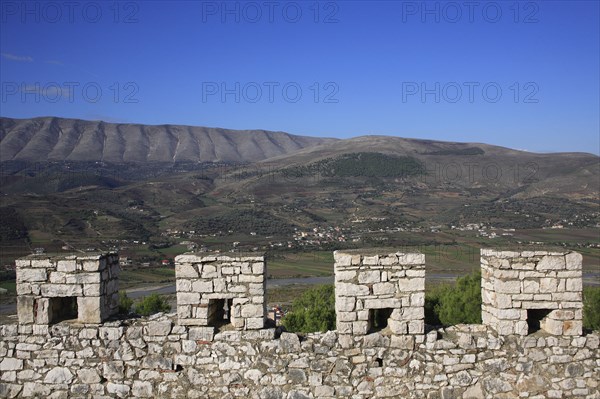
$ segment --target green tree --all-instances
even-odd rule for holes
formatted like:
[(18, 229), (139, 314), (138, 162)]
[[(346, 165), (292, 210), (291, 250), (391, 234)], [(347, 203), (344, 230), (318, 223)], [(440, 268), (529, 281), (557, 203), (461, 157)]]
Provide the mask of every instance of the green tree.
[(333, 285), (322, 285), (308, 289), (298, 298), (292, 303), (292, 311), (285, 316), (282, 320), (282, 324), (288, 331), (305, 333), (312, 332), (334, 330), (336, 318), (335, 311), (335, 298)]
[(600, 287), (586, 287), (583, 292), (583, 324), (584, 328), (592, 330), (600, 330)]
[(125, 292), (121, 291), (120, 293), (119, 291), (119, 313), (122, 314), (128, 314), (130, 311), (133, 304), (133, 300), (129, 298)]
[(148, 316), (156, 313), (163, 312), (169, 312), (171, 308), (165, 299), (157, 294), (152, 294), (145, 297), (136, 305), (135, 312), (143, 316)]
[(441, 284), (435, 286), (426, 292), (425, 301), (425, 323), (434, 326), (441, 325), (442, 323), (439, 318), (439, 315), (435, 307), (439, 307), (440, 301), (441, 296), (451, 287), (446, 284)]
[(433, 324), (441, 324), (446, 326), (460, 324), (481, 324), (481, 274), (478, 272), (457, 279), (456, 285), (442, 285), (437, 287), (426, 296), (426, 302), (425, 309), (427, 322)]

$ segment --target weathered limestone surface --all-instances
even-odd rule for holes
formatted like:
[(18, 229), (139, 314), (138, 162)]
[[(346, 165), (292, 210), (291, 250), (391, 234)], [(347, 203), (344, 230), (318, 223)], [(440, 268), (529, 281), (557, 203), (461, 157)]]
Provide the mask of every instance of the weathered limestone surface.
[(500, 336), (491, 328), (480, 325), (457, 326), (427, 333), (425, 341), (408, 350), (402, 341), (379, 333), (351, 337), (352, 345), (347, 349), (341, 348), (338, 332), (311, 334), (301, 341), (295, 334), (283, 333), (277, 339), (275, 329), (221, 332), (212, 336), (202, 327), (178, 325), (175, 314), (143, 319), (108, 322), (101, 326), (63, 323), (52, 325), (2, 325), (0, 332), (0, 397), (99, 398), (117, 397), (294, 399), (299, 398), (431, 398), (489, 399), (504, 398), (600, 398), (600, 338), (597, 333), (580, 337), (552, 336), (542, 332), (529, 336)]
[(582, 334), (582, 255), (573, 252), (525, 251), (518, 252), (481, 249), (482, 296), (482, 316), (483, 324), (489, 325), (502, 335), (527, 335), (534, 319), (538, 319), (539, 327), (550, 334), (578, 336)]
[(237, 329), (244, 330), (261, 329), (265, 326), (266, 312), (265, 292), (266, 286), (266, 269), (264, 256), (253, 254), (246, 255), (234, 254), (195, 254), (191, 253), (177, 256), (175, 262), (177, 289), (177, 309), (180, 325), (216, 326), (226, 318)]
[(364, 250), (334, 251), (335, 267), (336, 324), (340, 337), (340, 342), (348, 347), (352, 344), (351, 336), (365, 335), (377, 328), (378, 323), (386, 326), (394, 336), (395, 342), (403, 342), (404, 349), (412, 349), (415, 343), (423, 342), (424, 336), (425, 266), (425, 255), (417, 253), (364, 254)]
[[(20, 324), (49, 324), (69, 307), (77, 307), (77, 320), (84, 323), (99, 323), (118, 312), (118, 275), (120, 271), (117, 254), (86, 254), (55, 257), (43, 255), (33, 255), (16, 260), (17, 304), (17, 309)], [(69, 298), (73, 303), (58, 298)]]
[[(573, 398), (600, 399), (600, 337), (597, 332), (581, 337), (581, 256), (575, 253), (525, 251), (517, 252), (482, 250), (483, 325), (463, 325), (426, 332), (423, 321), (425, 262), (423, 254), (343, 251), (335, 253), (337, 331), (301, 336), (264, 327), (264, 257), (186, 254), (177, 258), (178, 313), (166, 315), (160, 314), (147, 318), (87, 323), (80, 314), (79, 320), (48, 323), (51, 296), (76, 296), (78, 300), (98, 297), (97, 285), (116, 280), (116, 258), (79, 259), (28, 258), (18, 261), (19, 324), (0, 325), (0, 398), (99, 398), (130, 397), (141, 398), (362, 399), (381, 398), (461, 399)], [(230, 301), (233, 330), (217, 332), (209, 323), (212, 315), (224, 316), (221, 301)], [(523, 337), (523, 316), (540, 309), (549, 311), (540, 321), (540, 331)], [(376, 315), (388, 326), (379, 332), (370, 332)], [(106, 305), (89, 304), (102, 319)], [(207, 313), (191, 313), (194, 305)]]

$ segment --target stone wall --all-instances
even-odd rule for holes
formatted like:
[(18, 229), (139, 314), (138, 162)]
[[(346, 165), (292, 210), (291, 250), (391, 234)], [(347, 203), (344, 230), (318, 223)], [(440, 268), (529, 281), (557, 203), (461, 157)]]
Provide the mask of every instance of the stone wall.
[(49, 324), (58, 319), (75, 318), (84, 323), (99, 323), (118, 312), (118, 276), (119, 272), (118, 255), (114, 254), (86, 254), (56, 257), (41, 255), (33, 255), (16, 260), (17, 306), (19, 320), (20, 324)]
[(391, 253), (383, 255), (376, 253), (367, 253), (362, 249), (352, 251), (334, 251), (335, 265), (334, 269), (335, 275), (336, 324), (342, 346), (349, 347), (353, 345), (352, 336), (361, 336), (373, 331), (388, 328), (394, 339), (423, 342), (424, 326), (425, 280), (425, 255), (416, 253)]
[[(0, 397), (95, 398), (115, 397), (296, 399), (325, 398), (517, 399), (572, 398), (600, 399), (600, 338), (598, 332), (576, 337), (562, 324), (561, 330), (544, 327), (549, 323), (541, 318), (539, 331), (523, 337), (521, 329), (504, 329), (504, 325), (514, 326), (521, 322), (522, 310), (532, 309), (517, 295), (530, 294), (540, 303), (552, 300), (552, 292), (525, 292), (524, 286), (564, 287), (563, 294), (580, 286), (581, 275), (562, 274), (574, 272), (581, 259), (571, 253), (512, 253), (482, 250), (482, 273), (485, 325), (463, 325), (442, 329), (424, 330), (423, 313), (424, 255), (388, 252), (346, 251), (335, 252), (336, 300), (339, 330), (301, 336), (252, 324), (254, 317), (264, 322), (264, 313), (248, 314), (239, 308), (239, 323), (228, 326), (209, 326), (216, 313), (225, 318), (225, 308), (210, 308), (210, 300), (231, 300), (230, 322), (238, 317), (233, 303), (259, 305), (264, 312), (264, 257), (186, 254), (177, 258), (178, 314), (91, 323), (76, 319), (53, 324), (38, 318), (0, 327)], [(48, 283), (50, 274), (61, 286), (78, 274), (86, 275), (93, 266), (82, 259), (42, 260), (39, 264), (27, 257), (21, 270), (39, 270), (19, 277), (19, 295), (43, 297), (41, 286)], [(574, 309), (572, 321), (580, 320), (580, 300), (571, 299), (555, 297), (556, 307), (549, 311)], [(494, 318), (511, 322), (498, 324), (490, 317), (498, 310), (517, 310), (520, 318), (504, 319), (496, 312)], [(115, 268), (115, 257), (107, 256), (104, 267), (96, 257), (97, 271)], [(388, 325), (378, 332), (371, 311), (386, 309), (378, 321)], [(503, 294), (510, 294), (510, 305), (503, 304)], [(516, 279), (523, 270), (528, 272), (523, 281)], [(567, 316), (554, 313), (548, 321)], [(40, 290), (29, 288), (31, 283), (40, 284)], [(207, 311), (192, 312), (192, 305)]]
[(266, 316), (265, 287), (266, 282), (265, 278), (266, 270), (264, 256), (253, 255), (195, 254), (186, 254), (175, 257), (175, 263), (177, 294), (177, 311), (180, 325), (217, 326), (228, 321), (235, 329), (260, 329), (264, 327)]
[(310, 334), (301, 340), (296, 334), (283, 333), (278, 338), (274, 329), (247, 331), (225, 331), (207, 337), (205, 327), (178, 326), (175, 315), (143, 319), (108, 322), (100, 326), (63, 323), (54, 325), (5, 325), (0, 327), (0, 397), (95, 398), (121, 397), (152, 398), (241, 398), (264, 399), (349, 398), (500, 399), (599, 398), (600, 364), (599, 337), (597, 333), (581, 337), (555, 337), (542, 332), (529, 336), (499, 336), (493, 329), (479, 325), (458, 326), (429, 332), (424, 342), (412, 348), (378, 332), (357, 338), (354, 348), (340, 349), (337, 332)]
[(482, 321), (503, 335), (526, 335), (539, 328), (553, 335), (581, 335), (582, 329), (582, 255), (573, 252), (523, 251), (519, 252), (481, 249), (482, 291)]

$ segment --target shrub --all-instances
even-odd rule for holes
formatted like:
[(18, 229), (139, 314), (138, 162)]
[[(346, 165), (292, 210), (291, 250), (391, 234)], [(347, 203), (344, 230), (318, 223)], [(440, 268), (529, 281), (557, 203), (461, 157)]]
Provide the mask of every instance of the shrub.
[(439, 306), (440, 302), (440, 299), (443, 294), (450, 286), (446, 284), (442, 284), (434, 287), (426, 292), (424, 309), (425, 311), (425, 323), (432, 326), (441, 325), (442, 323), (436, 310), (436, 306)]
[(425, 307), (426, 323), (433, 325), (442, 325), (446, 326), (460, 324), (481, 324), (481, 274), (478, 272), (457, 279), (456, 284), (454, 285), (443, 284), (436, 287), (426, 294)]
[(583, 325), (585, 329), (594, 330), (600, 330), (600, 287), (585, 287), (583, 293)]
[(152, 294), (145, 297), (136, 305), (135, 312), (143, 316), (148, 316), (156, 313), (163, 312), (169, 312), (171, 308), (165, 299), (157, 294)]
[(122, 314), (128, 314), (130, 311), (133, 304), (133, 300), (129, 298), (125, 292), (121, 291), (120, 293), (119, 291), (119, 313)]
[(336, 319), (335, 312), (335, 298), (333, 285), (322, 285), (308, 289), (292, 303), (292, 311), (285, 316), (282, 320), (282, 325), (289, 331), (306, 333), (319, 331), (324, 332), (335, 329), (335, 323)]

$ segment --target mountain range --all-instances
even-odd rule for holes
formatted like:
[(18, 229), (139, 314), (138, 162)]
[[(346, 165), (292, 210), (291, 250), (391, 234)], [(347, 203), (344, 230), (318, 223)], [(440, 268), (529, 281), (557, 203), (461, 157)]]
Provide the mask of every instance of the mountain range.
[[(0, 221), (0, 247), (7, 256), (20, 256), (30, 250), (21, 243), (59, 249), (66, 244), (80, 247), (136, 237), (151, 242), (162, 242), (167, 231), (193, 230), (204, 237), (223, 234), (222, 242), (244, 241), (252, 231), (268, 241), (290, 242), (292, 232), (337, 226), (361, 238), (361, 245), (373, 245), (380, 241), (366, 241), (371, 234), (380, 235), (372, 240), (411, 240), (413, 230), (428, 231), (431, 226), (466, 226), (470, 224), (501, 228), (534, 229), (565, 225), (586, 229), (585, 237), (596, 235), (600, 219), (600, 156), (584, 153), (532, 153), (481, 143), (465, 143), (383, 136), (364, 136), (347, 139), (316, 138), (261, 130), (233, 130), (172, 125), (148, 126), (45, 117), (28, 119), (0, 118)], [(394, 238), (392, 231), (406, 232)], [(460, 235), (450, 235), (447, 240), (458, 239)]]
[(334, 141), (333, 139), (299, 136), (281, 132), (273, 132), (262, 130), (231, 130), (215, 128), (169, 125), (154, 126), (137, 124), (118, 124), (95, 121), (49, 117), (26, 119), (16, 119), (1, 117), (0, 122), (0, 161), (16, 160), (29, 161), (100, 161), (117, 163), (130, 162), (252, 162), (292, 152), (304, 148)]

